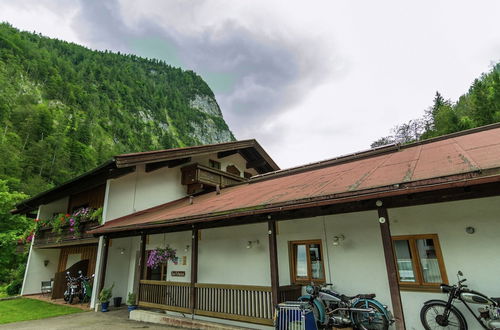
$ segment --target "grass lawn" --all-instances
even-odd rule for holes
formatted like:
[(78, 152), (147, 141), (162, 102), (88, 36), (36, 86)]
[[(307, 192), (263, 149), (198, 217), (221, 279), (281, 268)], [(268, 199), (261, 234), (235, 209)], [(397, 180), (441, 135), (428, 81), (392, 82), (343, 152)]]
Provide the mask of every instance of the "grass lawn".
[(42, 301), (25, 298), (0, 301), (0, 324), (23, 321), (30, 320), (40, 319), (57, 316), (75, 313), (84, 312), (81, 309), (62, 305), (57, 305)]

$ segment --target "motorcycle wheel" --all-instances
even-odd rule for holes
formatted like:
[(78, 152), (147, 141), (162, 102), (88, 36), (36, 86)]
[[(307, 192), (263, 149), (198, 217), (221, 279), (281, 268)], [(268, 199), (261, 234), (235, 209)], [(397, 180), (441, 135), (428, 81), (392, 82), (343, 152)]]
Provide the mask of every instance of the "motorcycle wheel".
[(69, 295), (67, 291), (65, 291), (64, 294), (63, 298), (65, 302), (68, 302), (69, 300)]
[(352, 307), (361, 308), (372, 308), (375, 312), (375, 316), (373, 313), (361, 312), (353, 312), (352, 314), (353, 322), (357, 329), (364, 330), (387, 330), (389, 327), (389, 322), (386, 317), (384, 311), (376, 305), (371, 302), (367, 302), (361, 301)]
[(460, 312), (453, 309), (449, 310), (449, 315), (446, 321), (444, 318), (444, 313), (446, 309), (446, 304), (433, 303), (435, 304), (428, 304), (423, 306), (420, 313), (420, 318), (423, 326), (426, 330), (445, 329), (450, 329), (467, 330), (467, 324), (463, 316)]
[(320, 322), (319, 317), (320, 314), (319, 313), (318, 309), (314, 303), (312, 303), (307, 299), (299, 299), (299, 301), (301, 301), (308, 302), (313, 313), (314, 317), (314, 318), (319, 329), (325, 328), (324, 327), (324, 325)]
[(74, 296), (75, 295), (71, 294), (70, 293), (68, 303), (71, 304), (73, 303), (73, 300)]

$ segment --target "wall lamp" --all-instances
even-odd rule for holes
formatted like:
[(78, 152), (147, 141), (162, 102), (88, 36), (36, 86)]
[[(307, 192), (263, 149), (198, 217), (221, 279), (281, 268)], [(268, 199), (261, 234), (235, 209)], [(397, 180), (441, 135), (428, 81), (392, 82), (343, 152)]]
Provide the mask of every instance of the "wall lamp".
[(186, 252), (188, 252), (189, 251), (190, 245), (186, 245), (185, 249), (183, 250)]
[(338, 235), (333, 237), (333, 245), (336, 246), (340, 246), (345, 239), (345, 236), (342, 234)]
[(44, 260), (44, 266), (47, 267), (49, 263), (49, 260)]
[(122, 256), (125, 252), (125, 249), (123, 248), (119, 248), (120, 253)]
[(252, 241), (248, 241), (246, 248), (249, 249), (253, 247), (254, 246), (258, 246), (260, 244), (259, 240), (254, 240)]

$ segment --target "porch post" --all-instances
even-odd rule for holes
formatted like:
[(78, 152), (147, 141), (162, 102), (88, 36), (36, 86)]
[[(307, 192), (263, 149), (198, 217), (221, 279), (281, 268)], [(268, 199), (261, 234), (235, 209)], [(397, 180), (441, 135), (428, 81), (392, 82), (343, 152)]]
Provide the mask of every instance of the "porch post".
[(278, 262), (277, 250), (276, 227), (276, 220), (269, 220), (268, 223), (269, 250), (270, 256), (270, 265), (271, 283), (272, 301), (274, 307), (279, 303), (279, 285)]
[(137, 305), (140, 299), (140, 280), (143, 279), (144, 269), (146, 256), (145, 258), (145, 253), (147, 238), (145, 234), (141, 234), (140, 244), (139, 255), (139, 268), (138, 266), (136, 277), (135, 275), (134, 291), (136, 294), (136, 303)]
[(399, 282), (395, 260), (395, 256), (392, 241), (390, 229), (388, 213), (385, 207), (380, 206), (378, 209), (378, 213), (381, 233), (384, 252), (391, 299), (395, 321), (396, 330), (406, 330), (399, 286)]
[(97, 291), (97, 295), (99, 295), (100, 291), (104, 288), (105, 278), (106, 273), (107, 263), (109, 248), (110, 239), (108, 235), (104, 237), (103, 252), (103, 256), (102, 263), (100, 269), (100, 273), (101, 273), (99, 286)]
[(193, 316), (196, 308), (196, 291), (195, 284), (197, 283), (198, 263), (198, 229), (193, 227), (192, 232), (191, 255), (191, 283), (190, 302), (190, 306), (192, 311)]

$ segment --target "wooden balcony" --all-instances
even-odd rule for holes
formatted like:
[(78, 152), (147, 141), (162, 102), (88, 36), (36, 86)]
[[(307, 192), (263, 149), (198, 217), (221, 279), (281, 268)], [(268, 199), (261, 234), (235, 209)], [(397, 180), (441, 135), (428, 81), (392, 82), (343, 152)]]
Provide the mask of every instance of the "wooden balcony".
[[(259, 324), (272, 325), (273, 310), (271, 286), (228, 285), (222, 284), (208, 284), (196, 283), (192, 287), (190, 283), (161, 281), (141, 280), (139, 286), (139, 306), (163, 309), (173, 311), (226, 319)], [(301, 286), (282, 286), (279, 291), (280, 301), (295, 300), (301, 295)], [(196, 306), (190, 306), (190, 298), (193, 290), (195, 290), (196, 298)]]
[(89, 229), (98, 225), (98, 221), (92, 220), (88, 220), (86, 221), (82, 221), (79, 226), (79, 233), (76, 237), (73, 232), (70, 232), (70, 227), (68, 226), (63, 227), (63, 231), (61, 235), (52, 232), (52, 227), (47, 227), (40, 229), (35, 238), (34, 243), (34, 247), (44, 247), (59, 246), (71, 244), (86, 244), (91, 243), (98, 240), (91, 235), (86, 233)]
[(181, 168), (182, 176), (181, 183), (188, 186), (188, 194), (195, 194), (205, 190), (206, 187), (214, 187), (218, 186), (222, 188), (241, 182), (247, 181), (247, 179), (230, 173), (219, 170), (195, 163)]

